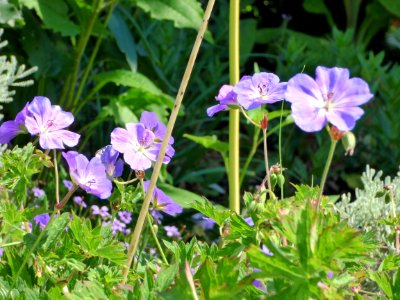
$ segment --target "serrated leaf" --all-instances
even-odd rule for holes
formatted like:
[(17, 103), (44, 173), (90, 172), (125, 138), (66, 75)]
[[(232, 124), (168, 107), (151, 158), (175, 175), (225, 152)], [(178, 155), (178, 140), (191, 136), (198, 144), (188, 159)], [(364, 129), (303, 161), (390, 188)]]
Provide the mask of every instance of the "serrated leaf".
[(161, 292), (165, 290), (170, 286), (178, 271), (178, 264), (174, 264), (172, 265), (164, 267), (159, 273), (158, 273), (156, 281), (156, 289)]
[(393, 293), (391, 284), (389, 276), (384, 272), (372, 272), (372, 270), (369, 274), (369, 276), (372, 280), (376, 282), (381, 289), (386, 295), (389, 299), (393, 299)]
[(46, 239), (44, 243), (42, 244), (42, 248), (45, 252), (46, 251), (53, 246), (56, 240), (62, 232), (65, 232), (66, 226), (70, 219), (69, 213), (63, 213), (63, 214), (49, 221), (48, 225), (46, 227)]

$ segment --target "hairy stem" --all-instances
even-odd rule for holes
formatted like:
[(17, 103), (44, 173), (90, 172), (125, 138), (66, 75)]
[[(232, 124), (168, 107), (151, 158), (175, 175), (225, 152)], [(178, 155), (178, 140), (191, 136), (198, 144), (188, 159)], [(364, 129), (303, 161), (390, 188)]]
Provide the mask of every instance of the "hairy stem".
[(126, 282), (130, 267), (137, 248), (142, 229), (147, 215), (149, 206), (155, 187), (161, 168), (171, 134), (178, 115), (179, 111), (193, 68), (201, 44), (203, 39), (215, 0), (209, 0), (205, 12), (203, 21), (195, 41), (180, 87), (168, 122), (164, 139), (161, 148), (159, 152), (157, 161), (154, 167), (149, 186), (134, 230), (128, 252), (128, 255), (125, 267), (123, 271), (123, 282)]
[(319, 210), (320, 204), (323, 194), (324, 188), (326, 181), (328, 173), (332, 160), (334, 153), (336, 147), (337, 141), (335, 140), (331, 137), (331, 143), (330, 148), (326, 162), (323, 172), (320, 185), (320, 194), (318, 198), (317, 205), (317, 213)]
[[(240, 120), (239, 110), (235, 109), (229, 110), (229, 171), (228, 175), (229, 185), (229, 208), (237, 213), (240, 213), (240, 182), (239, 178), (240, 164), (239, 148)], [(240, 5), (240, 0), (231, 0), (230, 3), (229, 28), (229, 60), (230, 84), (233, 85), (239, 81), (239, 76), (240, 72), (239, 67), (239, 27)]]
[(270, 172), (268, 159), (268, 155), (267, 138), (267, 129), (263, 129), (263, 138), (264, 144), (263, 142), (264, 148), (264, 156), (266, 172), (267, 182), (268, 190), (270, 191), (270, 195), (273, 195), (273, 193), (270, 178)]
[(54, 162), (55, 180), (55, 186), (56, 192), (55, 190), (56, 202), (56, 206), (60, 205), (59, 204), (59, 177), (58, 168), (57, 157), (56, 150), (53, 150), (54, 156)]
[[(282, 101), (280, 118), (279, 129), (278, 141), (279, 149), (278, 148), (279, 154), (279, 158), (280, 172), (281, 177), (282, 175), (283, 170), (282, 159), (282, 123), (283, 115), (284, 101)], [(284, 197), (284, 192), (283, 185), (280, 187), (281, 191), (281, 201)]]

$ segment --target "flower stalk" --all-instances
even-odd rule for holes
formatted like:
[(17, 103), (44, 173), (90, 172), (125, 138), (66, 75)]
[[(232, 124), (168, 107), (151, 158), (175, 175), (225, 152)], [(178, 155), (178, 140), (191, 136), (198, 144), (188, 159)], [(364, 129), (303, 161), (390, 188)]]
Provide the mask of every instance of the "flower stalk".
[[(240, 187), (239, 172), (240, 168), (239, 159), (239, 141), (240, 119), (239, 110), (235, 109), (231, 109), (229, 112), (229, 171), (228, 175), (229, 185), (229, 208), (237, 213), (240, 213)], [(229, 28), (229, 60), (230, 84), (233, 85), (239, 81), (239, 32), (240, 0), (231, 0), (230, 3)]]
[(173, 128), (177, 118), (179, 111), (194, 65), (198, 53), (202, 42), (215, 1), (216, 0), (209, 0), (205, 12), (202, 24), (199, 30), (182, 80), (176, 98), (175, 103), (170, 116), (163, 141), (159, 152), (157, 161), (154, 167), (149, 186), (147, 190), (131, 240), (128, 253), (126, 264), (123, 270), (123, 282), (126, 282), (131, 264), (137, 248), (138, 246), (139, 240), (153, 194), (167, 148), (169, 144), (168, 143), (172, 133)]

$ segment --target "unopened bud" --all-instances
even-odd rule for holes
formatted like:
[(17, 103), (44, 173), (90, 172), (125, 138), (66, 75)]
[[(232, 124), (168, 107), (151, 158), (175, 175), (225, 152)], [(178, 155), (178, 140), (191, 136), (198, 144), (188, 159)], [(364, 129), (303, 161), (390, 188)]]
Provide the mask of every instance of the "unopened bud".
[(268, 126), (268, 120), (266, 115), (264, 115), (262, 119), (260, 121), (260, 125), (263, 130), (266, 130)]
[(339, 130), (338, 128), (334, 126), (330, 126), (330, 134), (333, 140), (338, 141), (342, 138), (345, 132)]
[(135, 175), (137, 179), (144, 179), (145, 175), (145, 172), (144, 171), (136, 170), (135, 171)]
[(280, 174), (281, 172), (281, 167), (279, 163), (275, 163), (277, 164), (272, 165), (270, 169), (270, 172), (274, 174)]
[(345, 150), (346, 151), (345, 154), (346, 155), (352, 156), (353, 155), (356, 144), (356, 139), (355, 135), (351, 132), (349, 131), (344, 134), (342, 139), (342, 143)]

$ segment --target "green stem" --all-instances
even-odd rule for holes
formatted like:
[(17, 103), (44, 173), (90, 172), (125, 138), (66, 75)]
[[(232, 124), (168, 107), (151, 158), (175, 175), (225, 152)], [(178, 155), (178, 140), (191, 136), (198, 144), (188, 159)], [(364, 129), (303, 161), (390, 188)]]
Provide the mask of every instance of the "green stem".
[(264, 158), (266, 171), (267, 183), (269, 193), (271, 198), (275, 198), (275, 196), (272, 189), (270, 178), (270, 172), (268, 159), (268, 155), (267, 138), (267, 129), (263, 129), (263, 138), (264, 144), (263, 142), (264, 148)]
[[(97, 55), (98, 51), (103, 39), (103, 35), (100, 35), (96, 42), (95, 46), (93, 50), (88, 63), (87, 64), (79, 84), (78, 89), (74, 98), (73, 103), (73, 109), (78, 104), (80, 96), (81, 96), (83, 89), (87, 81), (88, 76), (90, 71), (91, 70), (95, 59)], [(106, 28), (115, 6), (114, 1), (111, 4), (109, 11), (104, 22), (104, 28)], [(78, 108), (73, 111), (77, 115), (78, 111), (83, 107), (80, 105), (78, 110)]]
[(252, 120), (247, 114), (243, 107), (241, 106), (240, 105), (240, 110), (245, 117), (250, 123), (259, 128), (261, 128), (261, 125)]
[(324, 188), (328, 173), (332, 160), (336, 146), (337, 142), (338, 141), (334, 140), (331, 136), (331, 144), (327, 159), (323, 172), (321, 180), (320, 189), (320, 193), (317, 204), (317, 213), (319, 210), (320, 204), (323, 194)]
[(187, 65), (176, 98), (167, 126), (165, 135), (158, 156), (157, 161), (155, 164), (146, 195), (141, 209), (138, 218), (132, 237), (128, 252), (127, 260), (123, 272), (123, 283), (126, 282), (131, 264), (136, 251), (148, 210), (154, 191), (155, 187), (161, 168), (171, 134), (178, 115), (179, 111), (194, 65), (199, 50), (203, 39), (215, 0), (209, 0), (204, 14), (204, 18), (198, 33)]
[(80, 67), (81, 60), (92, 32), (95, 22), (99, 14), (101, 7), (103, 3), (103, 0), (96, 0), (91, 18), (90, 18), (88, 23), (85, 27), (85, 30), (81, 36), (79, 40), (75, 54), (73, 66), (73, 71), (72, 76), (70, 82), (69, 89), (67, 93), (66, 102), (66, 108), (72, 108), (75, 85), (78, 78)]
[(152, 219), (149, 214), (147, 214), (147, 218), (148, 224), (150, 228), (150, 231), (156, 244), (162, 258), (163, 262), (167, 265), (169, 265), (168, 260), (167, 260), (160, 243), (157, 237), (157, 235), (154, 230), (153, 225)]
[[(284, 101), (282, 101), (280, 118), (279, 129), (278, 141), (279, 147), (278, 151), (279, 153), (279, 157), (280, 175), (282, 176), (283, 169), (282, 160), (282, 123), (283, 115)], [(284, 197), (284, 190), (282, 185), (281, 188), (281, 201)]]
[[(237, 213), (240, 213), (240, 182), (239, 177), (240, 166), (239, 141), (240, 119), (239, 110), (233, 108), (229, 113), (229, 171), (228, 175), (229, 185), (229, 208)], [(240, 72), (239, 67), (239, 29), (240, 7), (240, 0), (231, 0), (230, 3), (229, 26), (229, 60), (230, 82), (232, 86), (239, 81)]]
[(59, 181), (58, 166), (57, 159), (56, 150), (53, 150), (54, 158), (54, 162), (55, 180), (55, 186), (56, 192), (55, 190), (56, 198), (56, 206), (60, 205), (59, 204)]
[[(151, 233), (159, 251), (161, 256), (163, 260), (166, 265), (170, 265), (169, 264), (164, 253), (162, 248), (159, 242), (157, 235), (154, 230), (151, 216), (147, 213), (147, 218), (148, 224), (150, 228)], [(142, 189), (143, 195), (145, 195), (146, 194), (144, 186), (143, 179), (141, 179), (140, 182)]]
[(260, 132), (260, 128), (259, 127), (255, 127), (253, 138), (252, 147), (249, 154), (248, 155), (244, 165), (241, 172), (240, 177), (240, 186), (242, 186), (243, 182), (247, 172), (249, 166), (252, 160), (252, 159), (257, 151), (258, 147), (258, 137)]
[(138, 180), (139, 179), (135, 178), (127, 181), (119, 181), (115, 179), (114, 180), (114, 181), (116, 184), (127, 185), (134, 182)]

